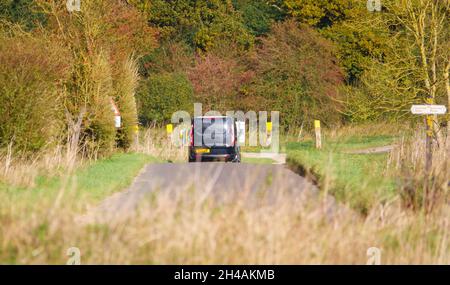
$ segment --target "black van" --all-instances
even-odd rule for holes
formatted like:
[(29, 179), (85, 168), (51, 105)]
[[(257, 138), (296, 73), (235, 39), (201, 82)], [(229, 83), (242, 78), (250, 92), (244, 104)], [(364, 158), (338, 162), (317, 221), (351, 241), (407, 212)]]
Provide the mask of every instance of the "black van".
[(237, 138), (237, 130), (234, 118), (225, 116), (210, 116), (208, 117), (195, 117), (192, 121), (190, 136), (189, 158), (189, 162), (218, 161), (233, 162), (240, 163), (241, 159), (240, 149)]

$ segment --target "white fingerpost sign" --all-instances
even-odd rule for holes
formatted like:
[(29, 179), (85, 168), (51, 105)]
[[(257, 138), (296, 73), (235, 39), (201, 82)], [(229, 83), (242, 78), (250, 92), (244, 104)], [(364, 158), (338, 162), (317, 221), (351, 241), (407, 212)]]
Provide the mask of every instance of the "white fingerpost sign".
[(446, 106), (442, 105), (414, 105), (411, 107), (411, 111), (413, 114), (420, 115), (442, 115), (446, 114), (447, 110)]

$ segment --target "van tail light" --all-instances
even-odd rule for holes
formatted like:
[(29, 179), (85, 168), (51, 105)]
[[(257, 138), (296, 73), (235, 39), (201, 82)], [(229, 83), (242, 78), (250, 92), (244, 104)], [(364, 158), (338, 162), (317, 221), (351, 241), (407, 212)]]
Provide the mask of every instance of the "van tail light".
[(232, 137), (231, 143), (233, 147), (234, 147), (236, 143), (235, 132), (234, 125), (231, 129), (231, 139)]
[(191, 126), (190, 135), (190, 146), (193, 147), (194, 145), (194, 137), (193, 135), (194, 125)]

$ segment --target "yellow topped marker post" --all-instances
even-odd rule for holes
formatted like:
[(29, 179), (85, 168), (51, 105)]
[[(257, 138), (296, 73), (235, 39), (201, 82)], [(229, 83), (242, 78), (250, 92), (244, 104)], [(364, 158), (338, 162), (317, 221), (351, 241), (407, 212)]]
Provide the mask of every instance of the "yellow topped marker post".
[(316, 147), (317, 149), (321, 149), (322, 148), (321, 131), (321, 122), (319, 120), (315, 120), (314, 123), (315, 131), (316, 143)]
[(138, 148), (139, 144), (139, 125), (134, 125), (133, 129), (135, 137), (135, 145), (136, 149)]
[(173, 127), (173, 125), (171, 124), (167, 124), (166, 126), (166, 130), (168, 139), (172, 139)]
[(173, 125), (171, 124), (167, 124), (166, 127), (166, 131), (168, 135), (171, 135), (173, 132)]
[(267, 146), (271, 145), (272, 141), (272, 122), (266, 122), (266, 130), (267, 134), (266, 139), (266, 146)]
[(266, 125), (267, 130), (270, 134), (271, 133), (273, 128), (272, 127), (272, 122), (267, 122)]

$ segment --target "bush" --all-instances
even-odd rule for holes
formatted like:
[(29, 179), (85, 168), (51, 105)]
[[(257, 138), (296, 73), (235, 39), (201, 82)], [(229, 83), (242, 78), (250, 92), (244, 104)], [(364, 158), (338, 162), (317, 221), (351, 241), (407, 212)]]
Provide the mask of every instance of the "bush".
[(193, 99), (193, 89), (191, 83), (183, 73), (163, 73), (151, 75), (147, 80), (143, 81), (137, 94), (137, 98), (140, 120), (145, 124), (166, 122), (170, 120), (173, 113), (180, 110), (190, 111), (192, 109)]
[(0, 147), (3, 147), (13, 141), (16, 150), (36, 151), (48, 145), (57, 143), (64, 126), (64, 114), (62, 110), (64, 99), (64, 93), (60, 82), (68, 77), (68, 68), (70, 64), (70, 54), (56, 42), (43, 37), (37, 38), (18, 31), (15, 35), (0, 34), (0, 60), (2, 67), (0, 71)]
[(40, 25), (45, 25), (47, 19), (43, 13), (37, 7), (37, 1), (31, 0), (2, 0), (0, 3), (0, 18), (9, 22), (16, 23), (21, 25), (28, 30), (35, 28)]
[[(24, 0), (1, 3), (7, 10), (0, 13), (0, 23), (7, 27), (0, 30), (0, 59), (2, 63), (0, 74), (1, 92), (0, 105), (0, 148), (13, 140), (19, 150), (39, 150), (45, 145), (51, 143), (65, 144), (68, 137), (66, 133), (73, 120), (83, 114), (79, 139), (74, 142), (80, 144), (84, 155), (94, 156), (98, 153), (108, 153), (115, 147), (116, 131), (114, 124), (114, 114), (111, 110), (111, 98), (115, 99), (122, 112), (123, 126), (118, 138), (119, 146), (128, 147), (131, 140), (130, 132), (137, 121), (136, 106), (134, 96), (138, 78), (134, 63), (130, 63), (129, 58), (133, 56), (139, 57), (153, 49), (155, 45), (154, 30), (148, 26), (144, 16), (132, 6), (120, 0), (109, 1), (83, 0), (81, 12), (68, 14), (65, 1), (29, 1)], [(33, 22), (24, 18), (23, 14), (30, 10), (45, 18), (45, 28), (33, 30), (33, 35), (27, 35), (18, 28), (11, 30), (12, 24), (6, 21), (21, 23), (21, 28), (31, 28), (26, 24)]]
[[(76, 59), (72, 71), (71, 80), (66, 82), (66, 87), (69, 93), (66, 103), (69, 112), (74, 118), (86, 107), (86, 115), (83, 124), (81, 145), (86, 147), (87, 155), (96, 155), (98, 151), (102, 153), (108, 153), (115, 148), (117, 138), (119, 146), (128, 147), (131, 141), (131, 133), (137, 119), (134, 95), (137, 84), (137, 76), (134, 64), (129, 61), (131, 56), (139, 56), (151, 50), (155, 46), (154, 33), (153, 29), (149, 28), (144, 18), (136, 9), (122, 1), (101, 1), (87, 0), (83, 1), (82, 12), (77, 13), (77, 17), (65, 12), (65, 9), (51, 12), (50, 27), (72, 51)], [(123, 127), (117, 135), (114, 124), (114, 114), (111, 109), (111, 98), (115, 100), (122, 114)], [(60, 22), (64, 23), (61, 28), (56, 24)]]
[(245, 83), (247, 83), (253, 78), (253, 72), (246, 70), (245, 66), (241, 64), (236, 56), (232, 56), (228, 58), (220, 57), (209, 53), (208, 55), (198, 58), (195, 66), (189, 70), (188, 74), (194, 88), (197, 101), (202, 103), (205, 111), (215, 110), (225, 112), (232, 109), (236, 104), (232, 101), (236, 101), (236, 95), (239, 94)]
[(254, 100), (267, 104), (260, 109), (270, 108), (281, 111), (280, 118), (285, 128), (300, 126), (304, 122), (310, 125), (314, 119), (319, 119), (327, 125), (339, 123), (341, 118), (339, 113), (340, 109), (338, 88), (344, 83), (343, 74), (337, 63), (333, 44), (308, 27), (301, 25), (293, 21), (289, 21), (282, 23), (278, 23), (273, 26), (271, 34), (266, 38), (262, 39), (262, 45), (257, 51), (256, 59), (254, 63), (257, 79), (250, 90), (263, 100)]
[(194, 55), (193, 49), (188, 46), (185, 42), (179, 41), (169, 41), (164, 43), (163, 43), (156, 49), (151, 53), (145, 56), (140, 60), (140, 64), (139, 73), (144, 76), (148, 77), (151, 73), (161, 73), (166, 72), (170, 73), (175, 72), (180, 72), (184, 71), (192, 65), (194, 58), (193, 53)]
[[(351, 9), (355, 7), (359, 3), (355, 0), (284, 0), (282, 5), (288, 14), (296, 19), (300, 22), (319, 27), (326, 27), (334, 24), (347, 18), (348, 14), (351, 13)], [(365, 5), (362, 3), (367, 1), (359, 1), (360, 6)]]
[(262, 36), (266, 34), (270, 31), (271, 25), (273, 21), (283, 19), (282, 13), (275, 5), (271, 5), (271, 3), (266, 1), (240, 0), (233, 0), (233, 4), (236, 8), (242, 15), (243, 21), (247, 29), (255, 36)]

